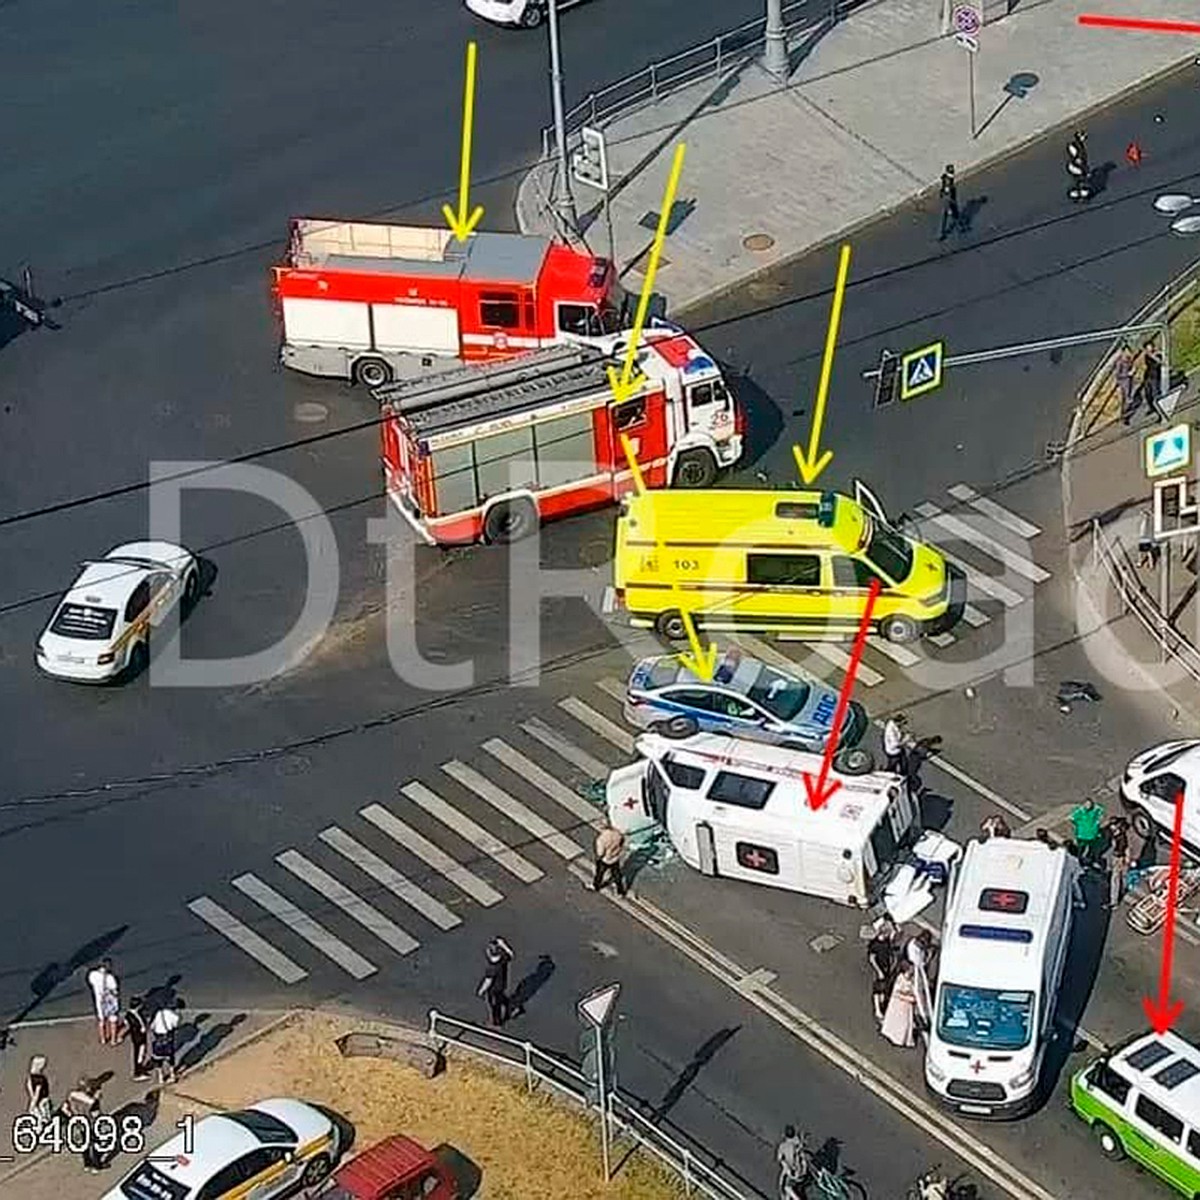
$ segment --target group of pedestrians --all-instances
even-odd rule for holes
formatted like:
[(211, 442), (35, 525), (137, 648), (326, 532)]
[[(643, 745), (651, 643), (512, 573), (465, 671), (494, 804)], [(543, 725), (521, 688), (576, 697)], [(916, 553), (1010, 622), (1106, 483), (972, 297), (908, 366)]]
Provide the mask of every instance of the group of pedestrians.
[[(111, 961), (106, 959), (89, 969), (85, 980), (93, 999), (99, 1043), (113, 1048), (128, 1040), (131, 1054), (131, 1079), (147, 1080), (155, 1070), (160, 1084), (173, 1083), (177, 1077), (177, 1039), (184, 1005), (182, 999), (166, 1000), (148, 1017), (146, 996), (133, 996), (122, 1012), (120, 986)], [(26, 1079), (27, 1109), (39, 1133), (57, 1119), (64, 1121), (74, 1118), (92, 1122), (103, 1113), (101, 1081), (83, 1075), (58, 1105), (54, 1103), (47, 1055), (37, 1054), (31, 1058)], [(91, 1137), (84, 1140), (83, 1167), (91, 1174), (108, 1166)]]
[(867, 947), (867, 961), (872, 977), (872, 1004), (880, 1035), (894, 1045), (912, 1049), (930, 1028), (932, 1017), (932, 981), (935, 975), (936, 944), (931, 933), (923, 929), (905, 938), (891, 917), (883, 917), (876, 923)]

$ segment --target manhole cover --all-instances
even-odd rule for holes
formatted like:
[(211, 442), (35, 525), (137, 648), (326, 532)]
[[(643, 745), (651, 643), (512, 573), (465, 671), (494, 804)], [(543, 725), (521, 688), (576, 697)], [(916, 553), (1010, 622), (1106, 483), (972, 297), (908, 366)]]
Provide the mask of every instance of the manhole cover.
[(745, 237), (742, 244), (745, 249), (755, 252), (762, 252), (771, 249), (775, 243), (775, 239), (770, 235), (763, 233), (755, 233)]
[(294, 407), (294, 418), (301, 423), (319, 423), (327, 419), (329, 410), (326, 405), (313, 401), (297, 403)]

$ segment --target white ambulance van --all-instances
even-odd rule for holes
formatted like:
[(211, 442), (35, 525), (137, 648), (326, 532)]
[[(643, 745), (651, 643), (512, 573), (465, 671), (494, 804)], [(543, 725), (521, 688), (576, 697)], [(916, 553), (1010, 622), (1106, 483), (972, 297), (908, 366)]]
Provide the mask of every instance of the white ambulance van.
[(1073, 923), (1072, 878), (1078, 866), (1063, 848), (1053, 849), (1035, 840), (997, 838), (971, 842), (951, 873), (925, 1066), (926, 1083), (941, 1103), (965, 1115), (1001, 1119), (1019, 1116), (1035, 1105), (1044, 1054), (1054, 1031), (1057, 1002)]
[(878, 895), (902, 847), (915, 836), (919, 826), (918, 807), (905, 781), (897, 775), (879, 772), (856, 775), (831, 774), (841, 785), (820, 810), (811, 809), (802, 775), (819, 776), (821, 755), (714, 734), (698, 734), (683, 740), (647, 733), (636, 740), (639, 761), (614, 771), (608, 779), (606, 800), (611, 824), (626, 833), (661, 825), (681, 859), (706, 875), (751, 881), (865, 908)]

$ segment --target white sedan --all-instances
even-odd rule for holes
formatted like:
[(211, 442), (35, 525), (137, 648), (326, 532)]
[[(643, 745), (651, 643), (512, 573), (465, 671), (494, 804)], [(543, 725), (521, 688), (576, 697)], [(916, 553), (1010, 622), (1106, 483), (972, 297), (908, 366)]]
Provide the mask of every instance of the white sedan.
[(37, 665), (48, 675), (79, 682), (105, 682), (126, 671), (135, 676), (148, 664), (150, 632), (181, 599), (185, 613), (200, 595), (199, 562), (189, 551), (173, 543), (152, 541), (123, 544), (111, 550), (103, 559), (85, 563), (82, 572), (60, 602), (37, 644)]
[[(477, 15), (498, 24), (528, 28), (537, 28), (547, 17), (550, 0), (465, 0), (466, 7)], [(559, 0), (557, 7), (560, 12), (583, 1), (581, 0)]]

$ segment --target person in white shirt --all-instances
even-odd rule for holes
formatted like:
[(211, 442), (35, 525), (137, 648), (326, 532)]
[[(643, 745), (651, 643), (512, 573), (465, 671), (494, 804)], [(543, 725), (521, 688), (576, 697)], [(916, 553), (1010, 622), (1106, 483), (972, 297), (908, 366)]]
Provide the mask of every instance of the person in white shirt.
[(87, 975), (87, 983), (92, 993), (98, 1023), (99, 1039), (102, 1045), (115, 1045), (118, 1041), (118, 1029), (120, 1009), (119, 986), (110, 960), (106, 959), (94, 967)]
[(907, 728), (907, 715), (901, 712), (889, 717), (885, 722), (883, 729), (883, 747), (886, 759), (886, 770), (891, 773), (899, 774), (906, 778), (909, 778), (909, 752), (913, 744), (913, 740)]
[(176, 1063), (175, 1059), (177, 1048), (177, 1031), (181, 1022), (181, 1014), (185, 1003), (180, 999), (176, 999), (173, 1004), (161, 1007), (156, 1013), (150, 1024), (151, 1044), (151, 1056), (156, 1068), (160, 1084), (174, 1083), (177, 1078)]

